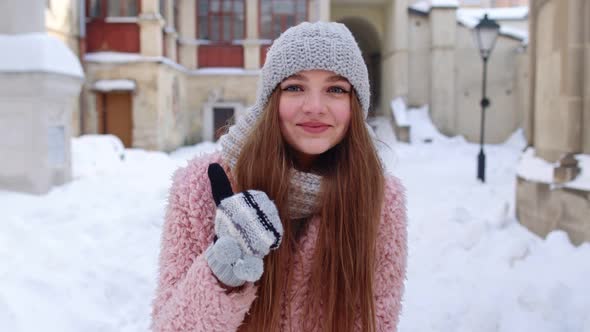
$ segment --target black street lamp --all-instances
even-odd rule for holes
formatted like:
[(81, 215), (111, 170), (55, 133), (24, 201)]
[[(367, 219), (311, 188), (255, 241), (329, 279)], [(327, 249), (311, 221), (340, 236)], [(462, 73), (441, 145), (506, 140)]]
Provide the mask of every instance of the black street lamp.
[(487, 67), (487, 61), (494, 47), (497, 37), (499, 33), (500, 27), (494, 20), (488, 18), (487, 13), (484, 16), (476, 26), (474, 30), (474, 36), (483, 61), (483, 72), (482, 95), (482, 99), (480, 104), (482, 108), (481, 118), (480, 141), (480, 151), (478, 157), (477, 174), (477, 178), (483, 182), (485, 182), (485, 155), (483, 149), (485, 122), (485, 109), (490, 106), (490, 102), (486, 95)]

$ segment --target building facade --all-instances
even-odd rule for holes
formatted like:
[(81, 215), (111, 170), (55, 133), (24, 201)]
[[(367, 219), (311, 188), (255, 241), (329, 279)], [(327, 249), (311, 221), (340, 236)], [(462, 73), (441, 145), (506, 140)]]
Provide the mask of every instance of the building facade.
[[(302, 21), (329, 20), (345, 23), (357, 39), (369, 70), (372, 89), (372, 114), (391, 115), (391, 100), (401, 96), (412, 106), (430, 104), (433, 119), (442, 132), (449, 135), (463, 135), (474, 141), (479, 138), (479, 76), (472, 73), (481, 71), (481, 60), (469, 34), (482, 12), (465, 9), (446, 1), (446, 5), (436, 6), (427, 1), (395, 0), (89, 0), (73, 1), (47, 1), (46, 17), (49, 32), (66, 42), (81, 57), (87, 76), (79, 107), (72, 120), (74, 133), (110, 133), (119, 136), (126, 146), (169, 151), (186, 144), (215, 139), (218, 127), (254, 102), (259, 70), (272, 40), (289, 27)], [(503, 141), (520, 125), (526, 92), (527, 58), (522, 56), (527, 33), (508, 33), (500, 37), (490, 63), (490, 93), (492, 104), (489, 113), (486, 141), (494, 143)], [(508, 17), (505, 23), (526, 26), (527, 16), (526, 10), (523, 15)]]
[(536, 233), (543, 236), (555, 229), (564, 230), (575, 244), (590, 240), (590, 57), (590, 25), (587, 19), (590, 15), (590, 2), (582, 0), (532, 0), (531, 4), (530, 29), (530, 101), (523, 121), (530, 148), (523, 154), (517, 178), (517, 214), (520, 221)]

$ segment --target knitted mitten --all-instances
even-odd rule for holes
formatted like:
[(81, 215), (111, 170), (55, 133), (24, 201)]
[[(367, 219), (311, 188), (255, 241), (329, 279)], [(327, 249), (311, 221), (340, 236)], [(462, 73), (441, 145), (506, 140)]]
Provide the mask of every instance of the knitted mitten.
[(219, 281), (229, 286), (235, 287), (240, 286), (246, 281), (253, 282), (259, 280), (263, 272), (263, 258), (273, 249), (278, 248), (283, 234), (283, 228), (275, 205), (264, 192), (253, 190), (245, 191), (234, 195), (227, 176), (220, 165), (215, 163), (210, 165), (208, 171), (214, 199), (217, 205), (215, 220), (215, 227), (216, 241), (204, 252), (209, 266)]

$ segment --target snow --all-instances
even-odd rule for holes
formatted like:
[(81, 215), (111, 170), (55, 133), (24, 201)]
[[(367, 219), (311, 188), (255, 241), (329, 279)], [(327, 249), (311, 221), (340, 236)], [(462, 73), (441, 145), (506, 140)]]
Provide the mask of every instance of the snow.
[(549, 184), (553, 182), (553, 170), (556, 165), (548, 162), (542, 159), (535, 156), (535, 151), (533, 147), (529, 147), (523, 154), (517, 167), (517, 175), (524, 179), (529, 181)]
[(87, 53), (84, 58), (86, 62), (94, 63), (113, 64), (139, 63), (142, 62), (151, 62), (164, 63), (188, 74), (195, 75), (258, 75), (260, 71), (258, 70), (249, 70), (241, 68), (228, 68), (224, 67), (218, 68), (202, 68), (193, 70), (189, 70), (166, 57), (156, 56), (146, 56), (136, 53), (112, 52), (96, 52), (92, 53)]
[[(483, 17), (484, 12), (496, 10), (494, 9), (487, 9), (483, 10), (477, 9), (472, 14), (471, 9), (458, 9), (457, 12), (457, 19), (459, 23), (472, 30), (479, 22)], [(501, 22), (497, 22), (500, 24), (500, 35), (502, 35), (520, 40), (524, 42), (528, 42), (528, 31), (526, 30), (501, 24)], [(526, 20), (526, 17), (521, 20)]]
[(393, 99), (390, 105), (393, 114), (398, 125), (399, 126), (407, 126), (409, 125), (407, 113), (407, 108), (403, 98), (400, 97)]
[(498, 20), (500, 21), (505, 20), (520, 20), (524, 21), (528, 19), (529, 10), (528, 6), (516, 6), (514, 7), (484, 8), (462, 8), (458, 9), (458, 14), (462, 16), (468, 16), (473, 18), (479, 20), (483, 19), (484, 15), (487, 14), (489, 19)]
[(56, 38), (45, 33), (30, 33), (28, 34), (22, 34), (10, 35), (0, 34), (0, 72), (46, 72), (62, 74), (76, 77), (83, 78), (84, 74), (80, 62), (77, 57), (66, 45)]
[(431, 8), (428, 0), (424, 0), (416, 2), (409, 6), (409, 8), (426, 14), (427, 13), (429, 13)]
[(153, 57), (143, 56), (137, 53), (111, 52), (95, 52), (85, 54), (85, 61), (89, 62), (104, 63), (125, 63), (147, 61), (162, 61), (166, 58), (162, 57)]
[(446, 8), (455, 8), (459, 7), (459, 1), (457, 0), (431, 0), (430, 2), (431, 7)]
[(136, 89), (136, 85), (135, 81), (127, 79), (115, 79), (113, 80), (101, 80), (95, 81), (93, 85), (93, 89), (97, 91), (107, 92), (112, 91), (133, 91)]
[[(459, 137), (448, 138), (436, 131), (428, 116), (428, 107), (407, 110), (412, 132), (412, 144), (396, 142), (387, 118), (372, 119), (371, 124), (382, 143), (379, 150), (387, 169), (401, 178), (407, 189), (409, 250), (407, 283), (399, 332), (437, 332), (590, 331), (588, 284), (590, 277), (590, 244), (573, 247), (564, 232), (554, 231), (545, 239), (539, 238), (518, 223), (514, 216), (515, 180), (524, 142), (521, 132), (517, 132), (504, 144), (486, 146), (487, 164), (487, 181), (484, 185), (476, 180), (476, 160), (479, 147)], [(158, 253), (166, 201), (173, 171), (192, 157), (219, 149), (217, 144), (208, 142), (180, 149), (170, 154), (123, 148), (119, 141), (111, 136), (83, 136), (72, 140), (74, 180), (40, 197), (0, 190), (0, 208), (3, 212), (0, 233), (0, 323), (3, 331), (19, 332), (26, 331), (66, 332), (83, 331), (149, 331), (151, 303), (156, 286)], [(582, 155), (582, 162), (587, 165), (588, 157)]]
[(581, 169), (580, 173), (574, 180), (567, 183), (566, 187), (570, 188), (575, 189), (590, 191), (590, 155), (586, 154), (579, 154), (575, 156), (578, 161), (578, 165)]
[[(550, 184), (554, 184), (553, 177), (554, 168), (559, 165), (556, 163), (550, 163), (540, 158), (535, 156), (535, 149), (529, 146), (523, 154), (517, 166), (517, 175), (520, 177), (529, 181)], [(584, 154), (578, 154), (574, 156), (578, 161), (578, 166), (581, 170), (580, 174), (573, 180), (565, 183), (559, 184), (559, 187), (562, 187), (587, 191), (590, 191), (590, 155)]]

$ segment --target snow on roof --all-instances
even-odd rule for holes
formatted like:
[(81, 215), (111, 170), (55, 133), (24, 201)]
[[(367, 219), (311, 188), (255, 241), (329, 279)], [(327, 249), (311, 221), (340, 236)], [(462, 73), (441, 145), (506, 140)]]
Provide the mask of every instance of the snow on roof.
[(430, 3), (426, 0), (421, 0), (423, 1), (419, 1), (409, 6), (410, 9), (413, 10), (426, 14), (429, 13), (431, 6), (430, 8)]
[(93, 53), (87, 53), (84, 58), (86, 62), (97, 63), (107, 63), (111, 64), (116, 63), (122, 64), (127, 63), (154, 62), (164, 63), (188, 74), (195, 75), (258, 75), (261, 70), (251, 70), (240, 68), (201, 68), (193, 70), (189, 70), (183, 66), (174, 62), (168, 58), (160, 56), (146, 56), (136, 53), (110, 52), (97, 52)]
[(108, 80), (99, 80), (94, 82), (93, 86), (93, 90), (104, 92), (115, 91), (133, 91), (136, 89), (136, 85), (135, 81), (127, 79), (115, 79), (111, 80), (107, 79)]
[[(487, 13), (489, 18), (500, 21), (513, 20), (520, 20), (525, 21), (528, 17), (529, 8), (526, 6), (519, 7), (499, 8), (458, 8), (456, 13), (458, 22), (472, 30)], [(457, 7), (450, 4), (454, 1), (434, 0), (422, 0), (410, 5), (409, 9), (420, 13), (427, 14), (431, 11), (431, 8), (453, 8)], [(528, 43), (528, 31), (523, 29), (503, 25), (499, 22), (501, 26), (500, 31), (500, 35), (510, 37)]]
[(493, 8), (458, 8), (458, 14), (472, 17), (478, 20), (482, 19), (486, 13), (490, 19), (497, 20), (526, 20), (528, 17), (529, 10), (528, 6), (521, 6), (517, 7)]
[(432, 0), (429, 2), (431, 2), (430, 6), (432, 7), (441, 8), (455, 8), (459, 7), (459, 3), (458, 0)]
[[(528, 42), (528, 31), (521, 29), (500, 24), (500, 35), (510, 37), (524, 42)], [(473, 29), (479, 23), (480, 19), (476, 17), (470, 16), (458, 11), (457, 14), (457, 21), (461, 24), (470, 29)]]
[[(540, 158), (535, 156), (535, 148), (529, 147), (522, 155), (517, 168), (517, 175), (520, 177), (529, 181), (544, 183), (549, 184), (554, 184), (554, 179), (553, 175), (554, 169), (557, 165), (556, 163), (550, 163)], [(561, 187), (590, 191), (590, 155), (584, 154), (579, 154), (574, 157), (578, 160), (578, 165), (582, 171), (574, 180), (558, 185)]]
[(80, 62), (75, 54), (62, 42), (56, 38), (44, 33), (30, 33), (28, 34), (4, 35), (0, 33), (0, 72), (49, 72), (73, 76), (82, 78), (84, 75)]
[(170, 59), (166, 57), (160, 56), (145, 56), (138, 53), (114, 52), (94, 52), (85, 54), (84, 59), (86, 62), (95, 63), (109, 63), (111, 64), (116, 63), (120, 64), (127, 63), (153, 62), (160, 63), (164, 63), (184, 72), (185, 68)]

